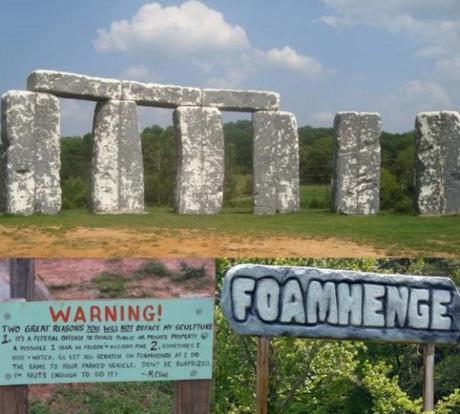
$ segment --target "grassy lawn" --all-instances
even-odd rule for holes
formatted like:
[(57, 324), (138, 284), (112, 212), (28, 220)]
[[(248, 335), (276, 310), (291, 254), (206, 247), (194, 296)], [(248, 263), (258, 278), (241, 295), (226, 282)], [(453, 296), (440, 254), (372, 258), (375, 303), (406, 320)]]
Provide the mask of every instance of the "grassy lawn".
[[(176, 215), (170, 207), (149, 207), (145, 215), (95, 215), (85, 210), (64, 210), (56, 216), (37, 215), (28, 217), (8, 216), (0, 216), (0, 226), (19, 228), (34, 226), (39, 228), (44, 232), (57, 234), (77, 227), (126, 229), (143, 233), (157, 232), (159, 228), (172, 230), (177, 229), (198, 230), (242, 236), (246, 235), (258, 238), (264, 238), (277, 235), (315, 239), (336, 238), (371, 246), (384, 250), (390, 255), (401, 256), (407, 254), (434, 256), (441, 254), (460, 255), (460, 216), (432, 217), (422, 217), (407, 213), (382, 212), (375, 216), (345, 216), (333, 213), (328, 210), (329, 187), (325, 185), (301, 185), (301, 211), (297, 214), (255, 216), (251, 213), (252, 199), (247, 194), (250, 183), (246, 175), (237, 176), (236, 184), (238, 196), (228, 202), (219, 215)], [(312, 205), (324, 208), (310, 208)]]
[(177, 215), (168, 207), (148, 208), (148, 214), (140, 215), (94, 215), (85, 210), (66, 210), (55, 216), (45, 216), (39, 215), (27, 217), (5, 216), (0, 217), (0, 226), (18, 228), (33, 226), (41, 228), (45, 232), (59, 233), (76, 227), (129, 229), (130, 231), (153, 232), (159, 229), (191, 229), (251, 236), (263, 238), (277, 235), (321, 239), (332, 237), (356, 242), (381, 248), (391, 255), (404, 255), (404, 253), (415, 253), (434, 256), (439, 253), (460, 255), (460, 216), (438, 217), (420, 217), (410, 214), (400, 214), (383, 212), (375, 216), (362, 217), (338, 215), (323, 209), (302, 209), (299, 214), (256, 216), (252, 215), (247, 207), (227, 207), (218, 215), (211, 216), (193, 215)]
[(150, 383), (135, 382), (131, 383), (102, 383), (79, 386), (74, 386), (70, 388), (59, 386), (50, 399), (37, 399), (32, 402), (29, 414), (108, 414), (129, 414), (133, 413), (140, 414), (166, 414), (171, 413), (173, 402), (172, 382), (160, 382)]

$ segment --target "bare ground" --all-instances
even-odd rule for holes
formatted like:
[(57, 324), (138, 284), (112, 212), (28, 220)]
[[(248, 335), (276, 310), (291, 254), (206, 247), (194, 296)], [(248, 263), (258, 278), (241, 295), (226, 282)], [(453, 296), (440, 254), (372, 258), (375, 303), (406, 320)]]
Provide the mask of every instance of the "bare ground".
[(81, 227), (69, 230), (61, 230), (57, 228), (40, 228), (36, 227), (14, 228), (0, 226), (0, 256), (5, 257), (43, 257), (76, 258), (139, 257), (174, 257), (178, 258), (193, 257), (385, 257), (385, 252), (374, 247), (334, 238), (318, 239), (277, 235), (268, 237), (264, 235), (259, 237), (240, 234), (219, 234), (205, 231), (180, 229), (176, 230), (166, 229), (158, 229), (149, 232), (131, 231), (127, 229), (86, 228)]

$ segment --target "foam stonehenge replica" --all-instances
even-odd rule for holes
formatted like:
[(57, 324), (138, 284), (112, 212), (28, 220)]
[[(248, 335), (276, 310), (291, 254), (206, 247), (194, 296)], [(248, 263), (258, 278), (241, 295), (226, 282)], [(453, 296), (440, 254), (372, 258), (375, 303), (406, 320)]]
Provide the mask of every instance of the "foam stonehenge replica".
[[(2, 96), (2, 211), (11, 214), (57, 214), (61, 209), (60, 164), (60, 114), (58, 97), (97, 101), (93, 124), (93, 146), (91, 180), (91, 207), (95, 213), (142, 213), (144, 209), (144, 187), (142, 154), (137, 109), (137, 105), (173, 108), (173, 120), (176, 138), (177, 166), (175, 193), (175, 211), (182, 214), (217, 214), (222, 206), (224, 174), (224, 143), (222, 111), (252, 112), (253, 138), (253, 213), (258, 214), (289, 213), (299, 211), (299, 147), (296, 120), (293, 114), (279, 111), (279, 95), (273, 92), (205, 89), (98, 78), (63, 72), (36, 70), (27, 79), (27, 91), (9, 91)], [(338, 112), (334, 122), (332, 189), (332, 210), (343, 214), (364, 215), (375, 214), (379, 210), (381, 118), (377, 113), (353, 112)], [(451, 111), (418, 113), (416, 120), (416, 192), (415, 209), (420, 214), (451, 214), (460, 212), (460, 113)]]
[(7, 213), (24, 215), (36, 213), (57, 214), (61, 209), (60, 166), (60, 118), (58, 97), (97, 101), (93, 123), (93, 144), (91, 180), (91, 207), (95, 213), (142, 213), (144, 209), (144, 188), (142, 154), (137, 109), (137, 105), (172, 108), (177, 150), (177, 171), (175, 193), (175, 209), (180, 214), (214, 214), (219, 212), (223, 199), (224, 169), (224, 144), (222, 111), (241, 111), (253, 113), (254, 137), (254, 191), (253, 211), (257, 214), (286, 213), (299, 211), (298, 134), (294, 114), (279, 111), (279, 95), (272, 92), (205, 89), (98, 78), (63, 72), (38, 70), (31, 73), (27, 80), (27, 91), (10, 91), (2, 96), (2, 141), (4, 148), (2, 168), (2, 210)]

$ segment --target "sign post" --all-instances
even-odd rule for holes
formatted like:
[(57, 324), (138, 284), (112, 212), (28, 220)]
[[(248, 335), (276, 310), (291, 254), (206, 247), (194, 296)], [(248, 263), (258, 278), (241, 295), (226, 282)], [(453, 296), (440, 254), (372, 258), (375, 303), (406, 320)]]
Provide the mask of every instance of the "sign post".
[[(22, 298), (26, 300), (33, 300), (35, 292), (35, 276), (34, 261), (31, 259), (10, 259), (10, 294), (11, 298)], [(0, 386), (0, 413), (9, 414), (28, 414), (28, 389), (27, 385), (12, 385), (10, 386)], [(4, 335), (1, 331), (0, 335)]]
[(424, 344), (423, 359), (424, 372), (423, 381), (423, 408), (425, 412), (433, 411), (434, 407), (434, 344)]
[[(246, 264), (233, 267), (225, 276), (222, 297), (222, 309), (232, 328), (239, 334), (261, 336), (294, 336), (298, 337), (348, 339), (417, 343), (424, 344), (424, 407), (425, 411), (433, 409), (434, 344), (450, 343), (455, 345), (460, 339), (460, 295), (450, 278), (379, 274), (303, 267), (284, 267)], [(258, 386), (258, 404), (266, 388)], [(258, 383), (264, 384), (264, 378), (258, 378)]]
[(191, 381), (184, 380), (184, 381), (175, 381), (175, 393), (174, 414), (208, 414), (210, 407), (210, 395), (212, 380), (197, 380)]
[(257, 372), (256, 409), (256, 414), (268, 414), (268, 399), (269, 377), (269, 348), (270, 342), (269, 338), (265, 337), (259, 337), (257, 347)]

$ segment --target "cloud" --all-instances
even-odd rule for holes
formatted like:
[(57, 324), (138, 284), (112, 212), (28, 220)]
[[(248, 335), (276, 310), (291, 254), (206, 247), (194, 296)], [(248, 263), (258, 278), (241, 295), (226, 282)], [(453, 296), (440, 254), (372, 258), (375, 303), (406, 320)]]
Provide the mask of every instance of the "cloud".
[[(430, 20), (438, 20), (446, 17), (453, 18), (460, 17), (460, 9), (458, 6), (458, 0), (396, 0), (322, 0), (323, 3), (335, 12), (335, 15), (325, 16), (321, 19), (332, 24), (367, 24), (372, 26), (381, 25), (395, 25), (390, 20), (404, 16), (411, 16), (415, 21)], [(400, 24), (403, 20), (399, 20), (396, 24)]]
[[(267, 53), (251, 44), (245, 30), (240, 26), (229, 23), (221, 12), (211, 8), (197, 0), (189, 0), (178, 6), (163, 6), (155, 2), (143, 5), (130, 20), (123, 19), (112, 22), (109, 29), (98, 29), (94, 47), (101, 52), (137, 53), (148, 63), (154, 58), (156, 63), (160, 57), (162, 63), (166, 65), (173, 62), (177, 68), (177, 62), (206, 75), (205, 86), (232, 88), (240, 87), (248, 78), (256, 73), (279, 68), (293, 71), (312, 79), (329, 72), (316, 59), (302, 54), (288, 46), (281, 49), (272, 48)], [(141, 81), (150, 80), (152, 74), (144, 64), (128, 68), (122, 72), (123, 77)]]
[(456, 56), (445, 58), (440, 59), (437, 63), (437, 68), (453, 79), (460, 80), (460, 55)]
[(378, 98), (372, 105), (376, 110), (380, 112), (384, 121), (383, 129), (387, 131), (396, 131), (409, 130), (413, 128), (416, 115), (419, 112), (429, 111), (452, 110), (453, 102), (451, 97), (442, 85), (433, 81), (425, 81), (414, 79), (407, 82), (396, 90), (388, 95)]
[(96, 49), (100, 51), (122, 51), (135, 50), (148, 51), (153, 49), (166, 51), (174, 53), (197, 53), (205, 51), (228, 50), (239, 50), (249, 48), (250, 44), (244, 29), (239, 26), (233, 26), (226, 21), (221, 13), (195, 0), (190, 0), (179, 6), (162, 7), (159, 3), (146, 4), (140, 8), (130, 21), (126, 20), (113, 21), (109, 30), (99, 29), (95, 45)]
[(213, 77), (208, 80), (206, 84), (209, 88), (228, 89), (237, 88), (248, 76), (250, 72), (248, 69), (242, 66), (236, 67), (226, 71), (226, 73), (222, 76), (217, 77)]
[(160, 77), (156, 74), (150, 71), (146, 66), (141, 64), (142, 65), (137, 65), (129, 67), (122, 71), (119, 75), (120, 78), (124, 80), (131, 80), (143, 82), (154, 82), (158, 81)]
[(326, 72), (322, 65), (318, 61), (311, 57), (300, 54), (288, 46), (281, 49), (273, 48), (266, 53), (266, 57), (267, 61), (278, 67), (285, 68), (300, 72), (309, 77), (314, 77)]
[(417, 46), (414, 56), (418, 58), (438, 59), (443, 56), (454, 55), (460, 57), (460, 9), (458, 0), (403, 0), (387, 0), (383, 1), (357, 0), (322, 0), (324, 4), (332, 8), (333, 14), (324, 16), (320, 20), (324, 23), (338, 29), (357, 25), (363, 25), (384, 30), (390, 33), (408, 35)]
[(430, 81), (410, 80), (400, 90), (403, 100), (417, 103), (420, 108), (427, 108), (425, 110), (435, 109), (440, 106), (444, 109), (452, 105), (452, 100), (448, 94), (443, 88), (442, 86), (435, 82)]

